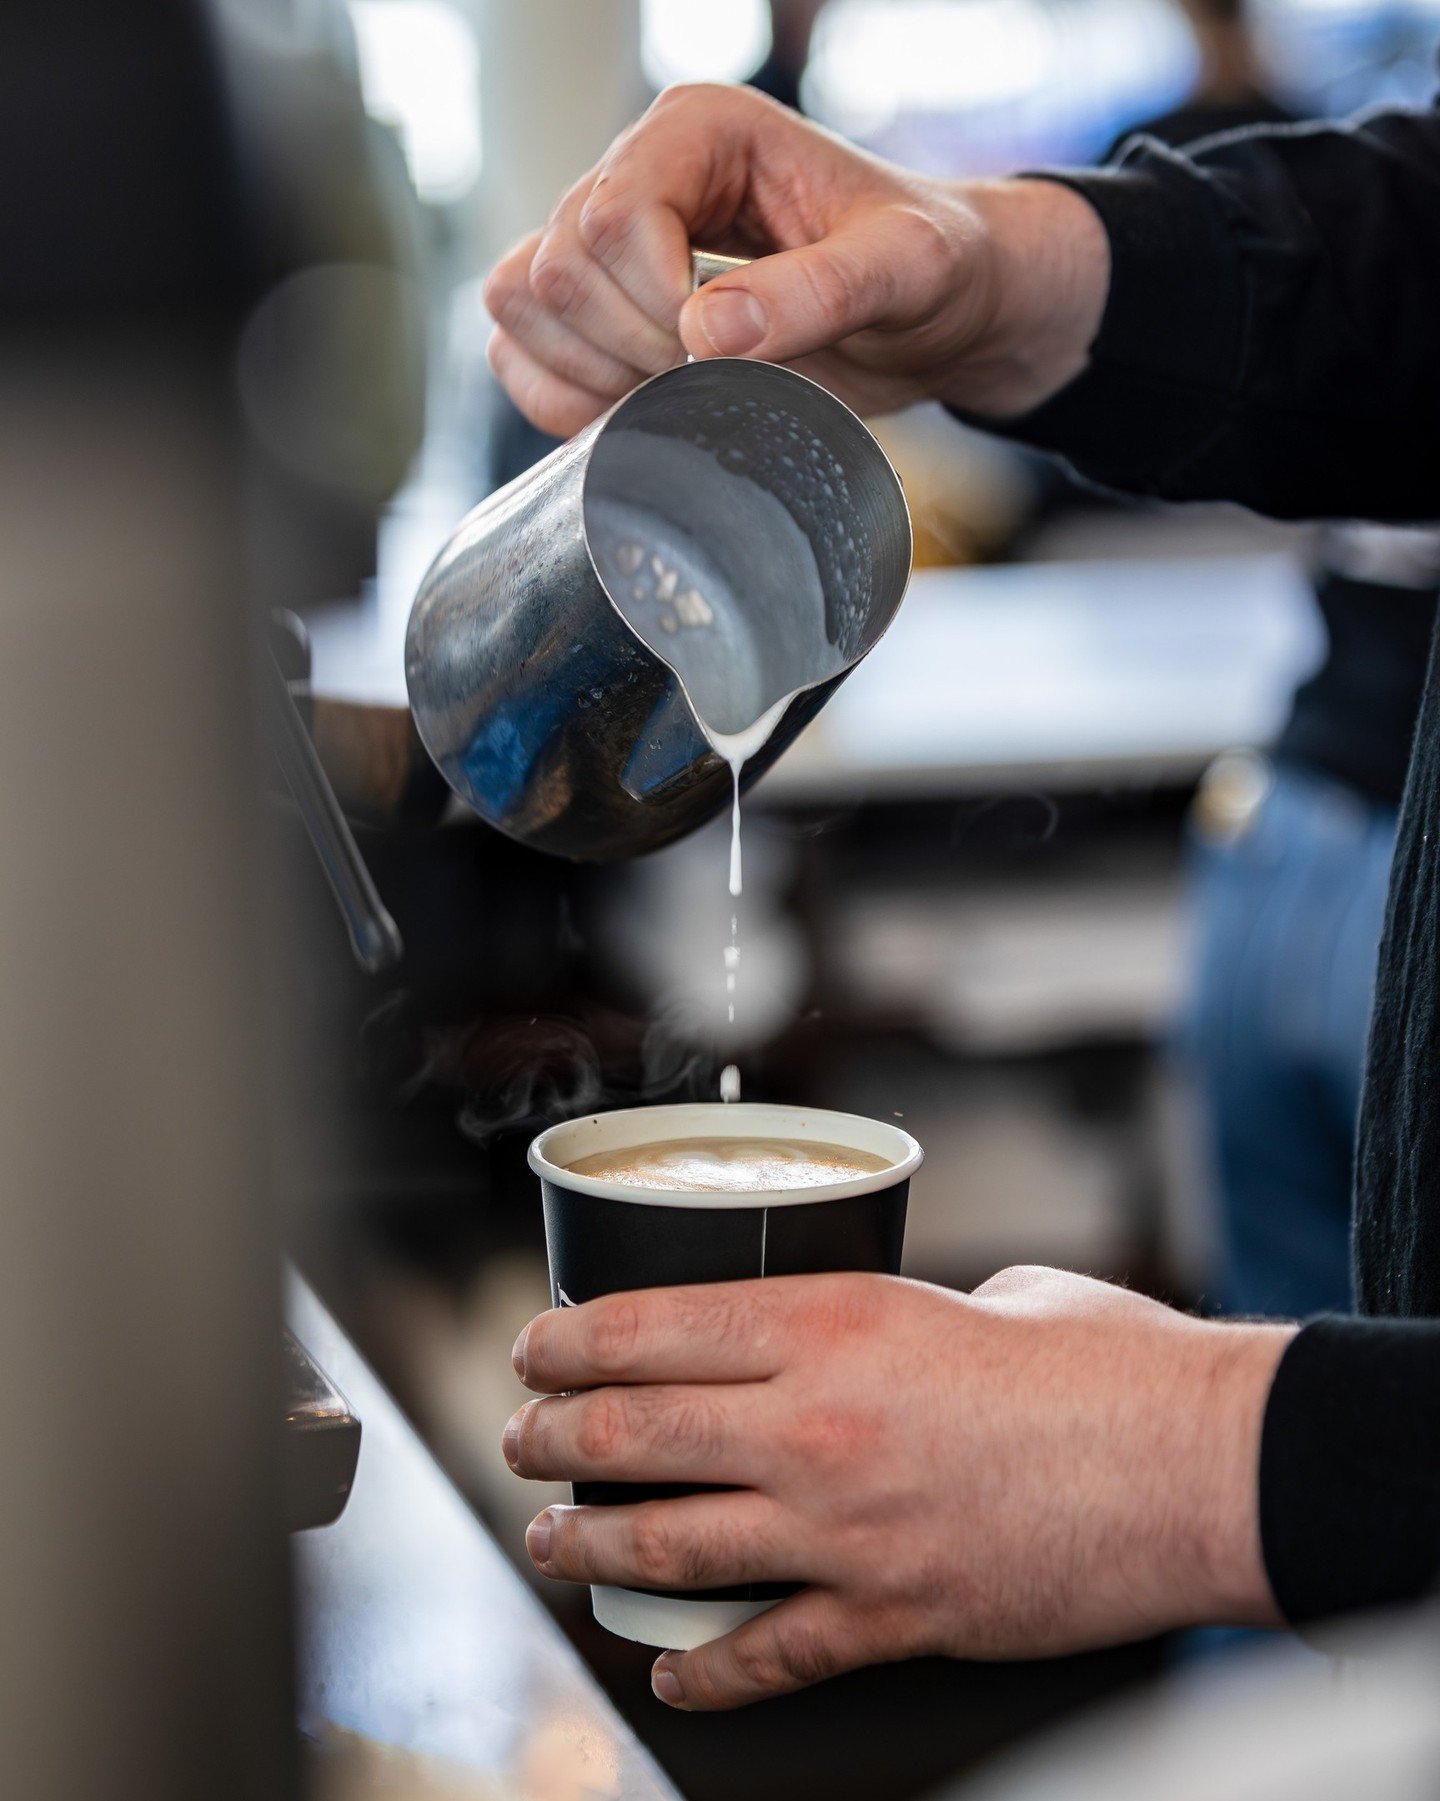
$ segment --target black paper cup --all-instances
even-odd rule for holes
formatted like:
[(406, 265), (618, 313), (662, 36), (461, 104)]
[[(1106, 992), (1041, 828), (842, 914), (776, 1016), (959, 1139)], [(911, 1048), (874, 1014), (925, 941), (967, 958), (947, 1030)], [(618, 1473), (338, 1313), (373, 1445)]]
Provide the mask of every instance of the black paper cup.
[[(834, 1111), (739, 1102), (686, 1104), (630, 1109), (576, 1119), (551, 1127), (531, 1144), (528, 1161), (541, 1180), (552, 1295), (555, 1306), (576, 1305), (610, 1292), (781, 1275), (863, 1270), (898, 1274), (910, 1177), (922, 1162), (922, 1149), (909, 1134), (890, 1124)], [(758, 1137), (829, 1143), (887, 1158), (885, 1169), (828, 1185), (772, 1193), (698, 1192), (634, 1187), (574, 1172), (567, 1166), (594, 1154), (692, 1137)], [(593, 1586), (594, 1617), (615, 1634), (653, 1646), (685, 1650), (717, 1638), (793, 1591), (788, 1585), (757, 1585), (684, 1594)], [(591, 1482), (574, 1484), (576, 1502), (602, 1505), (695, 1493), (691, 1487)]]

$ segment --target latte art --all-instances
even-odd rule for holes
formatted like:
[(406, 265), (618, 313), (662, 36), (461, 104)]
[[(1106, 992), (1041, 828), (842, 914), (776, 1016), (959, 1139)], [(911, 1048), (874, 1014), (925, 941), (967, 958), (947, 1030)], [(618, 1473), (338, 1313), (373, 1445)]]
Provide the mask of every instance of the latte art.
[(883, 1171), (892, 1166), (887, 1158), (833, 1143), (758, 1137), (697, 1137), (648, 1143), (585, 1156), (567, 1166), (575, 1173), (633, 1187), (691, 1192), (778, 1192), (830, 1185)]

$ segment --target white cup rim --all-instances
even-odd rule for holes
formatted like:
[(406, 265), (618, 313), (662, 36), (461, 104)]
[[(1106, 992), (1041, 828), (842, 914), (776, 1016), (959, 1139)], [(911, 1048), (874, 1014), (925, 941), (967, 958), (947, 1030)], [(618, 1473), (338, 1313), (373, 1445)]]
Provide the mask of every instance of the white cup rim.
[[(582, 1116), (550, 1126), (533, 1140), (528, 1151), (529, 1166), (543, 1180), (572, 1193), (641, 1205), (708, 1210), (762, 1209), (820, 1202), (881, 1192), (908, 1180), (923, 1161), (923, 1149), (911, 1135), (896, 1125), (845, 1112), (760, 1102), (692, 1102), (622, 1109)], [(832, 1183), (780, 1191), (696, 1191), (641, 1188), (575, 1172), (559, 1159), (567, 1153), (578, 1157), (664, 1139), (708, 1136), (811, 1138), (891, 1158), (884, 1169)]]

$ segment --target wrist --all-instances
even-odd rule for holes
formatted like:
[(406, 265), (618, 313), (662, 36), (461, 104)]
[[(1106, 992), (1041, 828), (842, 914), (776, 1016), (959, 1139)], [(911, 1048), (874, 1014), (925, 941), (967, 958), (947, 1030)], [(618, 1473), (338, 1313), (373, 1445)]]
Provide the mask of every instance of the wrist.
[(1291, 1324), (1206, 1324), (1207, 1350), (1186, 1462), (1181, 1463), (1186, 1490), (1172, 1496), (1178, 1526), (1189, 1535), (1185, 1553), (1176, 1562), (1187, 1592), (1181, 1598), (1180, 1616), (1199, 1623), (1277, 1627), (1284, 1623), (1270, 1586), (1261, 1543), (1259, 1496), (1260, 1447), (1266, 1406), (1279, 1362), (1298, 1329)]
[(1081, 195), (1057, 182), (1024, 178), (1005, 181), (960, 183), (958, 194), (980, 223), (985, 302), (976, 331), (946, 379), (940, 398), (950, 405), (996, 420), (1026, 413), (1052, 397), (1084, 370), (1103, 316), (1110, 278), (1110, 244), (1100, 217)]

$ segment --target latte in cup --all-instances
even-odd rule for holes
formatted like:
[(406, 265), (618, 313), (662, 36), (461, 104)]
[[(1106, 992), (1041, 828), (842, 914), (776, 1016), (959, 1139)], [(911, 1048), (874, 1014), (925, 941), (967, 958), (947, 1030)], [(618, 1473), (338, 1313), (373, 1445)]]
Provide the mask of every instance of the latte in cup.
[(884, 1171), (893, 1161), (877, 1154), (823, 1141), (799, 1141), (757, 1136), (707, 1136), (655, 1141), (584, 1156), (567, 1165), (571, 1172), (638, 1188), (683, 1192), (776, 1193), (822, 1186)]
[[(827, 1110), (738, 1101), (730, 1103), (683, 1103), (584, 1116), (549, 1127), (530, 1147), (529, 1162), (540, 1179), (554, 1305), (566, 1308), (622, 1291), (857, 1271), (899, 1273), (909, 1180), (923, 1158), (915, 1139), (892, 1123)], [(722, 1635), (794, 1591), (785, 1581), (759, 1581), (703, 1590), (662, 1591), (593, 1586), (594, 1617), (612, 1633), (649, 1645), (688, 1650)], [(579, 1480), (574, 1495), (581, 1505), (641, 1504), (690, 1492), (672, 1483)]]

